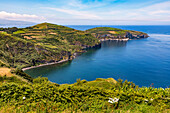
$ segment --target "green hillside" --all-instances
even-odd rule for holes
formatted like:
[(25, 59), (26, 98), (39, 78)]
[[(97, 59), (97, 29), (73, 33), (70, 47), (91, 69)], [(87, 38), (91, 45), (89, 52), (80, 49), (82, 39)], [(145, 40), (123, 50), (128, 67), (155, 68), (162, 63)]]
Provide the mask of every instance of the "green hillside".
[(82, 48), (85, 47), (89, 47), (94, 46), (99, 43), (98, 39), (94, 37), (90, 34), (63, 26), (52, 24), (47, 23), (43, 23), (31, 27), (23, 28), (1, 28), (0, 37), (0, 60), (9, 65), (12, 67), (19, 68), (27, 67), (47, 63), (58, 61), (65, 59), (72, 59), (73, 55), (73, 53), (78, 52), (82, 52)]
[(100, 45), (100, 39), (110, 38), (113, 39), (117, 39), (128, 38), (132, 39), (141, 38), (145, 38), (149, 36), (145, 33), (139, 32), (137, 31), (123, 30), (115, 28), (105, 27), (101, 27), (90, 29), (86, 31), (82, 31), (73, 29), (68, 27), (47, 23), (42, 23), (31, 27), (23, 28), (15, 28), (17, 27), (9, 28), (0, 28), (0, 61), (9, 66), (9, 67), (20, 68), (35, 66), (42, 64), (57, 62), (63, 60), (70, 60), (74, 58), (74, 53), (81, 53), (85, 51), (83, 49), (87, 48), (96, 47)]
[(147, 38), (148, 36), (147, 34), (142, 32), (130, 30), (124, 30), (116, 28), (106, 27), (98, 27), (94, 28), (86, 30), (86, 32), (91, 34), (96, 37), (100, 39), (105, 38), (121, 39), (124, 38), (134, 39), (141, 38)]
[(22, 29), (18, 29), (17, 31), (13, 32), (13, 35), (16, 36), (26, 39), (35, 43), (38, 45), (42, 45), (49, 48), (62, 48), (67, 50), (72, 46), (68, 47), (69, 45), (86, 46), (93, 46), (98, 42), (94, 37), (89, 34), (82, 31), (77, 30), (67, 27), (64, 26), (47, 23), (41, 23), (43, 24), (34, 25), (36, 26), (29, 27)]

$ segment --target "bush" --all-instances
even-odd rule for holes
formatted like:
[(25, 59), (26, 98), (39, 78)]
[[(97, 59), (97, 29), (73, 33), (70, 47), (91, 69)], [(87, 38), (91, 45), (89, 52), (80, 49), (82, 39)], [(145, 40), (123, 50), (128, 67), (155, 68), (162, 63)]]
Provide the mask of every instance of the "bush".
[(39, 77), (34, 79), (33, 78), (33, 83), (36, 84), (36, 83), (40, 84), (48, 82), (48, 78), (42, 77), (44, 78)]

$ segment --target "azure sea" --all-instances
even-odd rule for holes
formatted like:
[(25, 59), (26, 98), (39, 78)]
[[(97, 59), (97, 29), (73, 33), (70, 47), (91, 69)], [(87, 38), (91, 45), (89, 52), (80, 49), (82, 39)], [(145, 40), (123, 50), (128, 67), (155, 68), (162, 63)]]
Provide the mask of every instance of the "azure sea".
[(24, 71), (33, 77), (41, 76), (46, 77), (51, 81), (59, 84), (72, 83), (76, 82), (76, 79), (84, 79), (89, 81), (94, 80), (97, 78), (109, 78), (111, 77), (117, 80), (120, 78), (124, 80), (133, 81), (136, 85), (143, 86), (147, 86), (147, 87), (151, 85), (155, 87), (161, 87), (165, 88), (170, 86), (170, 26), (131, 26), (97, 25), (99, 26), (91, 25), (69, 25), (69, 27), (79, 30), (84, 30), (96, 27), (111, 27), (132, 30), (140, 31), (148, 33), (150, 37), (146, 39), (135, 40), (131, 40), (126, 42), (120, 41), (110, 41), (102, 42), (102, 47), (100, 48), (88, 50), (88, 52), (84, 53), (73, 60), (62, 64), (57, 64), (28, 70)]

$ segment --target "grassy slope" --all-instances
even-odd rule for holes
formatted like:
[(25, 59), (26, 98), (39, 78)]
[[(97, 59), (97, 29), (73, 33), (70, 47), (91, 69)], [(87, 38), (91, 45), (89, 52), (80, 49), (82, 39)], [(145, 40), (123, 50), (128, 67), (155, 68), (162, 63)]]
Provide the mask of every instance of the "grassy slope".
[(36, 60), (42, 59), (44, 58), (48, 58), (48, 56), (45, 56), (48, 52), (49, 54), (52, 53), (47, 51), (46, 53), (43, 51), (39, 51), (34, 48), (41, 49), (43, 49), (44, 48), (40, 46), (36, 46), (32, 43), (23, 39), (22, 39), (8, 35), (4, 34), (0, 34), (0, 60), (4, 62), (6, 64), (12, 67), (20, 67), (29, 66), (33, 65), (33, 61)]
[(0, 33), (0, 60), (12, 67), (16, 67), (20, 68), (32, 66), (37, 65), (44, 63), (62, 60), (62, 59), (66, 59), (70, 56), (75, 52), (79, 52), (83, 51), (81, 50), (83, 46), (94, 46), (94, 45), (99, 43), (98, 39), (97, 39), (90, 34), (84, 33), (86, 32), (76, 30), (66, 27), (63, 26), (46, 23), (42, 23), (31, 27), (18, 29), (16, 28), (4, 29), (0, 29), (1, 31), (5, 31)]
[(125, 36), (127, 32), (128, 32), (134, 35), (147, 35), (147, 34), (142, 32), (130, 30), (124, 30), (116, 28), (106, 27), (95, 27), (97, 28), (93, 28), (85, 31), (88, 33), (91, 33), (92, 35), (97, 37), (97, 36), (101, 35), (100, 36), (105, 34), (109, 34), (113, 36), (121, 36), (121, 37)]
[(93, 46), (98, 42), (97, 39), (96, 39), (89, 34), (85, 32), (77, 30), (67, 27), (64, 26), (47, 23), (43, 23), (34, 26), (22, 29), (20, 29), (15, 32), (12, 33), (15, 35), (24, 38), (24, 37), (29, 39), (29, 40), (34, 42), (35, 43), (39, 45), (42, 45), (51, 48), (51, 49), (56, 48), (65, 48), (67, 51), (71, 46), (69, 45), (74, 45), (76, 44), (81, 46), (84, 45)]
[[(71, 84), (59, 85), (55, 83), (51, 83), (47, 78), (40, 78), (34, 79), (33, 84), (21, 82), (15, 78), (0, 78), (0, 112), (9, 112), (13, 113), (18, 112), (74, 112), (100, 113), (98, 112), (132, 112), (137, 113), (168, 112), (170, 108), (170, 99), (169, 101), (170, 93), (169, 88), (164, 89), (160, 88), (140, 88), (136, 86), (131, 82), (124, 81), (126, 82), (122, 83), (121, 79), (117, 82), (113, 79), (97, 79), (93, 81), (88, 82), (84, 80), (77, 80), (77, 83)], [(118, 102), (112, 104), (108, 102), (108, 97), (113, 98), (119, 98)], [(27, 97), (24, 101), (23, 97)]]

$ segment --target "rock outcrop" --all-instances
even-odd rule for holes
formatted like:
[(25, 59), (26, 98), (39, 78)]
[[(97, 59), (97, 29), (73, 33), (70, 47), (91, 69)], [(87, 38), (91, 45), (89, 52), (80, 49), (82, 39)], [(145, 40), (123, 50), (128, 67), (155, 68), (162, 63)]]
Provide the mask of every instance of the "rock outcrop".
[(145, 34), (133, 34), (129, 32), (127, 32), (125, 36), (127, 38), (131, 39), (135, 39), (148, 38), (149, 36), (148, 35), (144, 33)]

